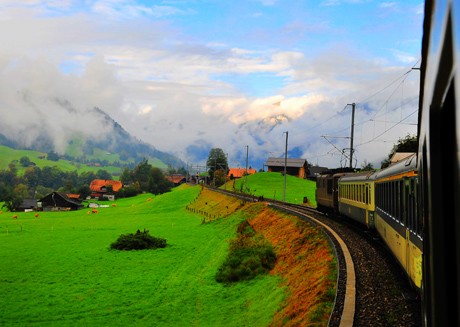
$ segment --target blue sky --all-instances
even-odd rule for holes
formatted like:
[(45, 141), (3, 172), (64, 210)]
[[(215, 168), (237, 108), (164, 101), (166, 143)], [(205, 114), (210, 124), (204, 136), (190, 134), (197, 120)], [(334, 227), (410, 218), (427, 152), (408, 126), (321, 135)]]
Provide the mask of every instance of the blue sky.
[[(59, 128), (50, 127), (50, 132), (59, 135), (68, 130), (90, 133), (97, 129), (83, 119), (71, 119), (48, 102), (54, 98), (66, 98), (83, 117), (88, 108), (97, 106), (111, 115), (132, 134), (160, 149), (172, 152), (188, 162), (199, 162), (212, 146), (224, 149), (233, 165), (242, 165), (247, 144), (256, 169), (270, 155), (282, 155), (284, 144), (283, 131), (289, 131), (291, 150), (313, 163), (332, 167), (340, 165), (350, 130), (348, 103), (357, 102), (356, 163), (358, 167), (365, 161), (377, 164), (384, 159), (397, 139), (416, 132), (416, 97), (418, 93), (419, 73), (410, 69), (419, 65), (424, 2), (411, 0), (389, 1), (354, 0), (294, 1), (275, 0), (215, 1), (56, 0), (0, 0), (0, 42), (5, 45), (0, 52), (0, 104), (7, 113), (1, 127), (19, 135), (21, 131), (12, 130), (21, 117), (29, 117), (31, 126), (41, 116), (62, 120)], [(56, 141), (56, 149), (60, 151), (66, 142)], [(33, 104), (16, 95), (26, 93)], [(324, 135), (339, 136), (325, 141)], [(22, 118), (22, 126), (28, 126), (27, 119)]]

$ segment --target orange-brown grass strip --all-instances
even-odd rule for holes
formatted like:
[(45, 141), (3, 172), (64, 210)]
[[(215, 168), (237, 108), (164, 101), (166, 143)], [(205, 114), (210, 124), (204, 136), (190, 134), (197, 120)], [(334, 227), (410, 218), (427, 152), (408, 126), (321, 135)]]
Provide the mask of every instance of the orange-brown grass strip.
[(224, 217), (229, 215), (233, 213), (237, 210), (242, 207), (242, 200), (238, 199), (234, 197), (230, 197), (220, 193), (213, 191), (204, 188), (201, 193), (199, 197), (192, 203), (187, 207), (200, 210), (209, 214)]
[(280, 276), (284, 279), (289, 291), (289, 295), (285, 305), (275, 316), (272, 325), (277, 326), (296, 326), (315, 325), (315, 323), (324, 324), (328, 319), (332, 309), (335, 292), (336, 272), (335, 263), (332, 251), (326, 238), (318, 228), (300, 220), (296, 217), (273, 209), (259, 205), (260, 211), (255, 217), (249, 220), (255, 230), (262, 233), (267, 240), (272, 244), (278, 259), (272, 273)]

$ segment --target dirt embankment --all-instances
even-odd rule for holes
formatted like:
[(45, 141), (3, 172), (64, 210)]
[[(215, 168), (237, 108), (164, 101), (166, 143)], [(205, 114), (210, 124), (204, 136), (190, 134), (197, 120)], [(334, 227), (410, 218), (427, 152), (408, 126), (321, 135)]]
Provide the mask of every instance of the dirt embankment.
[(263, 234), (272, 245), (277, 256), (277, 262), (271, 273), (281, 277), (288, 291), (286, 303), (276, 314), (272, 322), (272, 326), (305, 326), (326, 325), (332, 308), (335, 295), (336, 271), (336, 264), (330, 247), (324, 235), (315, 227), (300, 220), (296, 217), (276, 210), (263, 203), (244, 203), (240, 200), (204, 189), (195, 201), (188, 206), (189, 210), (195, 210), (205, 212), (208, 217), (224, 218), (238, 210), (244, 210), (244, 215), (255, 230)]

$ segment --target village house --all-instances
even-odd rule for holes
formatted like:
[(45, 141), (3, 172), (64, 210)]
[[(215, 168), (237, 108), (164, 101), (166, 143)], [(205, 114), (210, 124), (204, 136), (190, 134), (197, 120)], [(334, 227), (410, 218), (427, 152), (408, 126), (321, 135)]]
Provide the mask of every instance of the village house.
[[(246, 173), (246, 169), (244, 168), (229, 168), (228, 177), (231, 179), (244, 177)], [(254, 169), (247, 169), (247, 173), (248, 175), (255, 174), (257, 171)]]
[(52, 192), (41, 199), (37, 202), (37, 206), (39, 210), (48, 211), (62, 211), (77, 210), (83, 207), (83, 206), (79, 200), (70, 198), (65, 194), (57, 192)]
[(174, 186), (178, 186), (184, 183), (186, 183), (186, 176), (179, 174), (174, 174), (166, 176), (166, 179), (174, 184)]
[(95, 179), (90, 183), (91, 197), (94, 198), (105, 198), (110, 200), (114, 200), (114, 193), (118, 192), (123, 186), (124, 185), (120, 182), (122, 181), (111, 180)]
[[(288, 175), (296, 176), (303, 179), (307, 178), (308, 174), (308, 164), (306, 159), (294, 158), (287, 158), (286, 163), (286, 171)], [(277, 158), (269, 157), (263, 166), (267, 166), (268, 172), (279, 172), (283, 173), (285, 166), (285, 158)]]

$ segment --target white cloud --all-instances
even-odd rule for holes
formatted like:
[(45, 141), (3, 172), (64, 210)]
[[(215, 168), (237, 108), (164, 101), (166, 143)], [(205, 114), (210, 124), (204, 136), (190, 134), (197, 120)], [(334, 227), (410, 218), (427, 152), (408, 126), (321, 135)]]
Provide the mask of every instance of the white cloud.
[[(331, 133), (338, 134), (349, 126), (348, 117), (338, 115), (326, 124), (321, 124), (350, 102), (365, 100), (366, 104), (357, 115), (365, 127), (356, 132), (362, 144), (391, 125), (369, 121), (371, 111), (381, 110), (390, 93), (383, 92), (372, 98), (367, 98), (404, 72), (416, 61), (411, 52), (388, 46), (396, 60), (388, 56), (372, 57), (364, 49), (352, 50), (345, 40), (330, 41), (319, 50), (310, 52), (305, 48), (240, 44), (218, 34), (210, 40), (197, 39), (174, 21), (172, 17), (196, 14), (193, 10), (165, 2), (150, 6), (132, 1), (91, 1), (89, 7), (64, 16), (50, 15), (48, 10), (66, 10), (80, 6), (80, 2), (66, 2), (64, 8), (58, 8), (58, 2), (31, 1), (27, 7), (10, 1), (3, 8), (0, 23), (0, 43), (9, 45), (0, 56), (0, 104), (3, 111), (2, 128), (13, 129), (29, 141), (35, 137), (33, 125), (44, 124), (57, 136), (69, 130), (93, 133), (105, 127), (94, 126), (77, 115), (96, 105), (107, 112), (131, 133), (163, 150), (169, 150), (185, 158), (189, 145), (222, 147), (236, 158), (250, 144), (252, 157), (262, 158), (269, 152), (279, 152), (283, 147), (282, 131), (290, 130), (291, 147), (297, 147), (309, 158), (329, 152), (332, 148), (320, 135)], [(283, 31), (293, 38), (313, 37), (316, 32), (322, 35), (330, 29), (327, 21), (319, 17), (311, 24), (300, 24), (298, 19), (283, 23), (273, 34)], [(417, 94), (417, 80), (407, 81), (386, 104), (389, 108), (403, 102), (400, 98)], [(390, 144), (380, 147), (362, 145), (358, 153), (363, 159), (372, 160), (381, 156)], [(256, 87), (268, 86), (263, 95), (251, 94), (232, 81), (234, 77)], [(393, 121), (402, 114), (388, 111), (384, 120)], [(321, 158), (325, 164), (337, 163), (337, 158), (327, 156)], [(397, 140), (397, 133), (407, 134), (395, 128), (388, 135)], [(346, 147), (346, 142), (336, 140), (338, 149)], [(344, 1), (329, 1), (322, 4), (339, 5)], [(287, 36), (281, 33), (272, 36), (279, 39)], [(276, 6), (275, 0), (264, 4)]]

